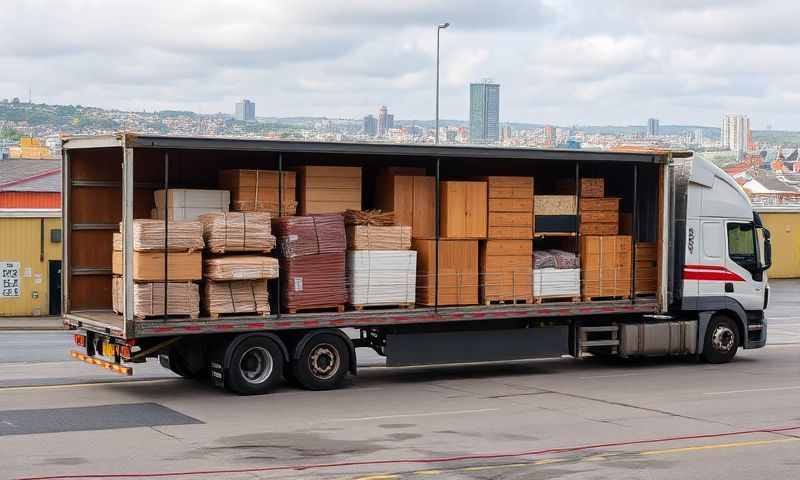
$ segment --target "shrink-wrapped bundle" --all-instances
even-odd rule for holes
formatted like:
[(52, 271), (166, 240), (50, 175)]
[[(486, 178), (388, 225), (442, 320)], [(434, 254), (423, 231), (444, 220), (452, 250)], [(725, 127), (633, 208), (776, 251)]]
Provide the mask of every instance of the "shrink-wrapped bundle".
[(346, 248), (346, 241), (343, 217), (338, 214), (317, 215), (273, 218), (272, 222), (273, 232), (277, 239), (279, 255), (283, 258), (290, 258), (308, 255), (313, 255), (329, 253), (342, 253)]
[(206, 247), (211, 253), (242, 252), (270, 252), (274, 247), (276, 242), (275, 238), (271, 233), (271, 215), (267, 212), (228, 212), (224, 213), (212, 213), (201, 215), (198, 220), (203, 224), (203, 234)]
[(349, 290), (349, 304), (357, 306), (390, 305), (395, 306), (401, 305), (410, 306), (414, 304), (416, 299), (416, 272), (417, 252), (410, 250), (392, 250), (370, 251), (361, 250), (347, 252), (347, 282)]
[(263, 280), (251, 280), (216, 282), (208, 279), (204, 284), (202, 301), (204, 311), (208, 312), (213, 318), (223, 314), (237, 314), (252, 313), (266, 316), (270, 311), (268, 297), (267, 282)]
[[(136, 219), (133, 223), (133, 251), (187, 251), (200, 250), (204, 248), (203, 233), (203, 227), (200, 222), (192, 221), (169, 221), (166, 229), (164, 220)], [(167, 233), (168, 227), (168, 245), (165, 244)], [(123, 239), (120, 235), (120, 244)], [(122, 249), (121, 243), (118, 249)]]
[(298, 310), (305, 309), (335, 307), (343, 306), (347, 299), (347, 290), (345, 282), (345, 251), (301, 256), (281, 259), (282, 307), (289, 313), (294, 313)]
[(348, 250), (407, 250), (411, 248), (411, 227), (398, 225), (390, 226), (356, 225), (348, 225), (346, 228)]
[(232, 256), (215, 257), (207, 258), (204, 262), (204, 272), (205, 278), (215, 281), (250, 280), (256, 280), (277, 278), (279, 274), (279, 263), (277, 259), (271, 257), (254, 255), (230, 255)]
[[(168, 316), (188, 316), (196, 319), (199, 315), (199, 288), (196, 283), (188, 282), (168, 282), (166, 290), (164, 282), (153, 282), (149, 283), (135, 283), (133, 290), (133, 316), (138, 319), (145, 319), (149, 317), (164, 317), (165, 291), (167, 296)], [(114, 277), (112, 281), (113, 290), (112, 301), (115, 310), (120, 313), (122, 312), (124, 281), (122, 277)]]

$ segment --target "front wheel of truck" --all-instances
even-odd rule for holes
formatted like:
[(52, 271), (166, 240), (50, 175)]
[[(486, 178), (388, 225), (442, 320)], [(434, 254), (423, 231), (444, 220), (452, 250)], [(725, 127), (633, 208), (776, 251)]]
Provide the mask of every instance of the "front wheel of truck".
[(704, 342), (703, 357), (708, 363), (717, 364), (726, 363), (732, 360), (736, 354), (739, 347), (740, 341), (737, 327), (734, 321), (730, 318), (724, 315), (716, 315), (711, 320), (706, 331)]

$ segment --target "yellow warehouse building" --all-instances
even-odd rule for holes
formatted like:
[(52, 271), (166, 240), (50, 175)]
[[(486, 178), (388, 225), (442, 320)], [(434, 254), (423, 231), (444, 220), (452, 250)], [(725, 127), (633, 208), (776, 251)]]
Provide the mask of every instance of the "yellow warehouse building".
[(768, 278), (800, 278), (800, 207), (756, 207), (764, 225), (771, 232), (772, 253), (773, 263), (768, 273)]

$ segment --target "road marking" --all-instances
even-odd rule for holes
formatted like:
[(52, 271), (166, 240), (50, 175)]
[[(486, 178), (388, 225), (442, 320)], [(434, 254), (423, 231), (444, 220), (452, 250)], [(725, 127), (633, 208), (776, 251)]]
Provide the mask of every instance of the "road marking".
[(677, 453), (681, 453), (719, 449), (755, 446), (774, 444), (796, 442), (800, 441), (800, 438), (784, 438), (782, 439), (747, 441), (732, 443), (707, 445), (691, 447), (674, 448), (670, 449), (654, 450), (640, 452), (639, 455), (645, 456)]
[(768, 387), (752, 389), (734, 390), (730, 391), (710, 392), (706, 392), (702, 395), (712, 396), (719, 395), (725, 395), (741, 393), (763, 392), (768, 391), (777, 391), (796, 390), (800, 389), (800, 386), (788, 386), (786, 387)]
[(380, 474), (378, 475), (374, 475), (363, 477), (359, 477), (355, 480), (390, 480), (399, 478), (399, 475), (393, 474)]
[(648, 375), (651, 373), (622, 373), (620, 374), (597, 375), (593, 376), (584, 376), (578, 378), (580, 379), (594, 379), (603, 378), (624, 377)]
[(565, 462), (568, 461), (568, 458), (549, 458), (551, 459), (547, 459), (539, 460), (532, 463), (535, 465), (545, 465), (555, 463)]
[(167, 379), (141, 380), (106, 382), (85, 383), (79, 384), (42, 385), (34, 386), (4, 387), (0, 387), (0, 393), (14, 391), (38, 390), (61, 389), (65, 389), (89, 387), (105, 386), (127, 384), (150, 384), (168, 382), (174, 382), (179, 379)]
[(514, 464), (487, 465), (480, 466), (464, 467), (457, 470), (459, 471), (468, 472), (481, 471), (510, 468), (518, 468), (528, 466), (531, 464), (529, 463), (518, 463)]
[(334, 419), (330, 421), (337, 422), (351, 422), (377, 420), (400, 418), (421, 417), (441, 416), (450, 415), (457, 415), (475, 413), (482, 413), (498, 411), (501, 410), (498, 408), (491, 408), (487, 409), (467, 410), (453, 411), (431, 412), (402, 414), (378, 416), (346, 418)]
[(414, 474), (417, 475), (428, 475), (430, 476), (442, 474), (445, 471), (441, 470), (438, 470), (432, 469), (430, 470), (423, 470), (415, 471)]

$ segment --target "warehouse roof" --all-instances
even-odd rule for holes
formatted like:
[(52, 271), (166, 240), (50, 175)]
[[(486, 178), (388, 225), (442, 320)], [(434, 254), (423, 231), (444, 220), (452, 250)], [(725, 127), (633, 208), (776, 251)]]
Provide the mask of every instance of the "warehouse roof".
[(10, 160), (0, 160), (0, 191), (54, 192), (61, 192), (61, 168), (59, 160), (12, 159)]
[(76, 149), (121, 147), (140, 148), (263, 151), (289, 153), (295, 152), (312, 153), (411, 156), (450, 158), (506, 158), (552, 160), (612, 161), (653, 163), (666, 163), (668, 153), (677, 158), (691, 157), (691, 152), (646, 151), (624, 152), (553, 149), (549, 150), (523, 147), (495, 147), (491, 146), (371, 143), (314, 142), (300, 141), (217, 137), (182, 137), (176, 136), (142, 135), (131, 133), (120, 133), (112, 135), (90, 136), (66, 136), (63, 140), (63, 149), (68, 151)]

